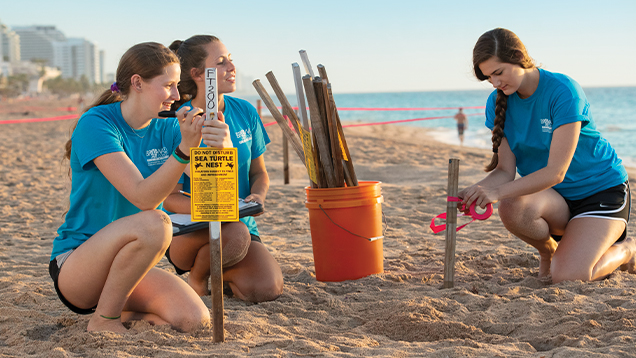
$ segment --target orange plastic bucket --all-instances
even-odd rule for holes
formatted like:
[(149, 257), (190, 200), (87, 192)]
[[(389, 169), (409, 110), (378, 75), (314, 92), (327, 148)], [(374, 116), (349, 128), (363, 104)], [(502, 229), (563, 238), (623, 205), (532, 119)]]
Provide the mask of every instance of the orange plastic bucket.
[(359, 186), (338, 188), (314, 188), (306, 187), (306, 199), (305, 206), (308, 208), (316, 275), (318, 281), (337, 281), (352, 280), (383, 272), (383, 244), (382, 213), (381, 204), (383, 200), (379, 181), (360, 181)]

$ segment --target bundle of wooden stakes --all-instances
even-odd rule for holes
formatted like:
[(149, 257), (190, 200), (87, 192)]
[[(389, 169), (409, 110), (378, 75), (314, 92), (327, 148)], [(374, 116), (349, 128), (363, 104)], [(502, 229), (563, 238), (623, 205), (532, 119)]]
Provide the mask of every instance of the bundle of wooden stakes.
[[(258, 79), (253, 82), (254, 87), (276, 121), (279, 125), (288, 141), (306, 167), (313, 188), (332, 188), (358, 185), (352, 161), (333, 96), (331, 85), (328, 80), (325, 67), (321, 65), (317, 66), (320, 76), (314, 76), (305, 52), (301, 50), (301, 56), (308, 74), (300, 77), (300, 66), (296, 63), (292, 64), (292, 68), (296, 85), (296, 92), (298, 103), (298, 115), (294, 110), (281, 89), (275, 76), (271, 71), (265, 74), (282, 107), (283, 113), (280, 112)], [(305, 93), (308, 106), (311, 125), (310, 129), (305, 106)], [(294, 130), (289, 125), (290, 120)]]

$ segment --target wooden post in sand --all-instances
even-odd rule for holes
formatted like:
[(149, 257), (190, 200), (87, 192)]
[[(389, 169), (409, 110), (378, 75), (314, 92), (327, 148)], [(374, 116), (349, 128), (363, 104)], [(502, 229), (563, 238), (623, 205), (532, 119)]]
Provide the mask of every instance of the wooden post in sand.
[(259, 117), (262, 120), (261, 114), (262, 102), (259, 98), (257, 101), (257, 113)]
[[(286, 138), (283, 134), (283, 140), (282, 144), (283, 148), (283, 158), (284, 180), (284, 184), (289, 184), (289, 152), (288, 145), (289, 147), (287, 136)], [(283, 116), (288, 119), (289, 115), (287, 114), (285, 109), (283, 109)]]
[[(213, 333), (213, 340), (215, 343), (224, 342), (224, 323), (223, 282), (222, 259), (222, 254), (221, 221), (209, 221), (209, 243), (210, 265), (211, 309), (212, 313)], [(216, 68), (206, 68), (205, 72), (206, 90), (206, 113), (207, 117), (218, 121), (218, 91), (216, 73)]]
[[(447, 200), (446, 225), (446, 232), (444, 270), (444, 281), (443, 288), (450, 288), (454, 287), (455, 256), (456, 238), (457, 214), (457, 206), (458, 202)], [(458, 189), (459, 159), (451, 158), (449, 160), (448, 179), (448, 184), (447, 197), (457, 197)]]
[(221, 222), (209, 222), (210, 242), (209, 248), (210, 250), (210, 279), (212, 311), (213, 335), (213, 340), (215, 343), (224, 342), (224, 314), (223, 291), (222, 253), (221, 248)]

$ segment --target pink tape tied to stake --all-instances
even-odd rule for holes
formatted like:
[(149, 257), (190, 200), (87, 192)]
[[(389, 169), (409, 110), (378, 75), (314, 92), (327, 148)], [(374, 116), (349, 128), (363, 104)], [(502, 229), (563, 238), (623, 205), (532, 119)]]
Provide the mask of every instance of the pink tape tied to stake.
[[(458, 227), (457, 227), (456, 231), (458, 231), (466, 226), (476, 220), (486, 220), (491, 216), (493, 212), (493, 208), (491, 203), (487, 204), (485, 212), (481, 214), (477, 213), (475, 209), (475, 202), (473, 202), (469, 209), (469, 214), (464, 214), (463, 212), (465, 209), (465, 204), (463, 204), (460, 210), (462, 213), (457, 215), (458, 217), (465, 216), (469, 216), (473, 219), (471, 221)], [(446, 229), (446, 224), (436, 225), (435, 223), (435, 219), (446, 219), (446, 213), (442, 213), (433, 218), (431, 222), (430, 228), (434, 233), (438, 233)], [(462, 200), (456, 197), (448, 196), (447, 201), (461, 202)]]

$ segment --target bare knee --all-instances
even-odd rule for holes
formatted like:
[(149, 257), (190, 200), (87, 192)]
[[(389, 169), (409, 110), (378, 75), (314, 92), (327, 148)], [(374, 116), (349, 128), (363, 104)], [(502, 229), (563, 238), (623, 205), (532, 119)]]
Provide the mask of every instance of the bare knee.
[(508, 225), (516, 225), (523, 220), (523, 213), (525, 213), (527, 209), (525, 201), (522, 197), (516, 197), (505, 199), (500, 201), (498, 207), (498, 213), (504, 225), (504, 226), (508, 227)]
[(202, 302), (201, 305), (197, 305), (197, 307), (192, 309), (185, 310), (184, 314), (174, 319), (171, 325), (177, 330), (184, 332), (190, 332), (200, 328), (204, 326), (210, 322), (210, 316), (209, 311), (205, 305)]
[(223, 234), (223, 249), (222, 258), (223, 262), (222, 264), (224, 268), (230, 267), (238, 263), (246, 256), (251, 243), (251, 236), (249, 231), (243, 223), (240, 222), (235, 224), (225, 224), (222, 230)]
[(264, 280), (254, 281), (248, 287), (241, 287), (241, 292), (245, 298), (245, 300), (256, 303), (276, 300), (283, 292), (283, 283), (282, 276), (280, 279), (276, 277), (272, 277)]
[(170, 244), (172, 237), (172, 225), (169, 217), (165, 212), (158, 210), (147, 210), (136, 215), (135, 220), (135, 227), (137, 230), (137, 240), (147, 247), (157, 251), (165, 252)]
[(562, 260), (558, 255), (555, 255), (551, 262), (550, 270), (552, 277), (552, 283), (559, 283), (565, 281), (573, 281), (577, 280), (586, 281), (591, 281), (592, 275), (592, 268), (588, 267), (582, 267), (572, 263), (567, 263)]

